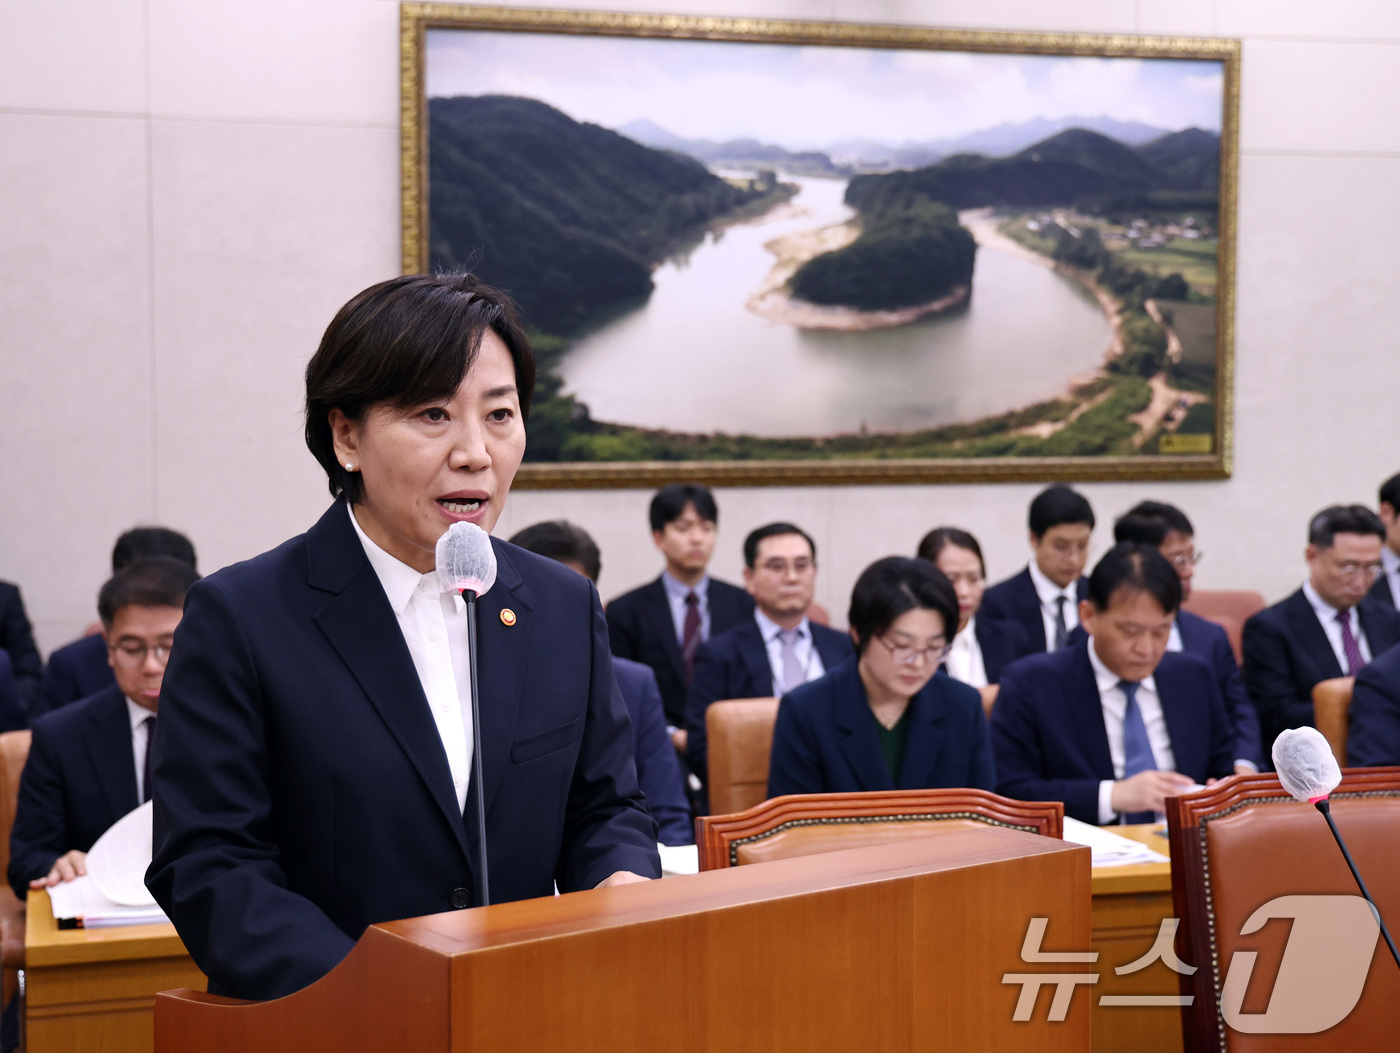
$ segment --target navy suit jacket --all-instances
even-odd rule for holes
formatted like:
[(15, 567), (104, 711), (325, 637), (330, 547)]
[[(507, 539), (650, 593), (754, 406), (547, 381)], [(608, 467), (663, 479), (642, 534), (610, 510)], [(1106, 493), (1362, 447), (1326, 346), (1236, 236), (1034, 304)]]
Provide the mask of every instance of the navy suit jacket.
[[(682, 654), (663, 580), (659, 577), (646, 585), (615, 598), (607, 607), (607, 622), (612, 654), (651, 666), (656, 674), (668, 723), (675, 727), (684, 727), (688, 686)], [(754, 604), (747, 591), (711, 577), (708, 583), (709, 639), (722, 634), (752, 615)]]
[(11, 853), (7, 877), (17, 896), (26, 897), (29, 881), (47, 875), (56, 859), (70, 850), (86, 851), (114, 823), (139, 805), (128, 705), (120, 689), (114, 685), (93, 696), (35, 720), (29, 757), (23, 770), (10, 845)]
[(106, 642), (100, 634), (80, 638), (52, 652), (43, 676), (40, 695), (40, 712), (50, 712), (116, 684), (107, 656)]
[(1388, 576), (1383, 573), (1378, 576), (1369, 593), (1370, 598), (1374, 599), (1381, 603), (1391, 607), (1400, 608), (1400, 598), (1393, 596)]
[[(1062, 800), (1067, 815), (1087, 823), (1098, 824), (1099, 782), (1115, 778), (1098, 688), (1087, 651), (1087, 635), (1062, 651), (1029, 657), (1013, 667), (1003, 679), (990, 724), (999, 778), (996, 791), (1005, 796), (1028, 801)], [(1153, 674), (1175, 759), (1175, 770), (1200, 782), (1233, 774), (1233, 734), (1212, 670), (1193, 655), (1167, 652)]]
[[(1028, 567), (1017, 574), (985, 591), (978, 614), (979, 620), (984, 616), (990, 619), (1016, 622), (1024, 632), (1029, 653), (1045, 652), (1048, 647), (1042, 615), (1042, 606)], [(1081, 576), (1077, 585), (1077, 598), (1082, 601), (1088, 597), (1088, 579)]]
[[(719, 700), (765, 697), (775, 695), (774, 678), (766, 647), (755, 618), (751, 616), (733, 628), (701, 645), (696, 654), (693, 679), (688, 699), (685, 725), (687, 732), (687, 758), (691, 769), (703, 782), (707, 782), (707, 733), (705, 714), (710, 704)], [(809, 621), (812, 639), (824, 671), (829, 672), (854, 655), (854, 647), (849, 635)]]
[(1400, 644), (1379, 654), (1357, 674), (1349, 715), (1350, 727), (1347, 742), (1347, 758), (1350, 766), (1367, 767), (1400, 765)]
[(785, 794), (970, 787), (991, 790), (996, 783), (987, 724), (978, 691), (940, 671), (909, 701), (907, 739), (898, 779), (893, 779), (885, 761), (854, 656), (824, 676), (795, 689), (782, 697), (774, 730), (768, 786), (769, 797)]
[(985, 616), (979, 610), (974, 627), (976, 640), (982, 653), (984, 669), (990, 684), (998, 684), (1004, 669), (1013, 662), (1032, 653), (1025, 630), (1018, 622)]
[(0, 650), (0, 713), (8, 713), (20, 715), (24, 712), (14, 674), (11, 660), (7, 652)]
[[(1282, 601), (1252, 616), (1243, 628), (1243, 674), (1246, 687), (1258, 715), (1263, 751), (1268, 758), (1274, 741), (1284, 729), (1315, 725), (1311, 691), (1319, 681), (1346, 675), (1312, 607), (1301, 588)], [(1368, 596), (1356, 608), (1373, 657), (1400, 642), (1400, 614)]]
[[(320, 978), (340, 961), (369, 924), (479, 904), (475, 786), (459, 808), (442, 742), (396, 617), (341, 503), (335, 503), (310, 531), (253, 560), (221, 570), (191, 587), (163, 682), (154, 774), (154, 856), (146, 881), (216, 993), (258, 1000), (286, 995)], [(492, 901), (501, 902), (593, 887), (617, 870), (659, 877), (655, 826), (637, 785), (630, 725), (615, 681), (601, 606), (591, 582), (560, 564), (492, 538), (499, 569), (494, 587), (477, 603), (482, 756)]]
[[(43, 669), (43, 662), (33, 638), (32, 628), (24, 607), (20, 591), (16, 585), (0, 580), (0, 648), (7, 652), (11, 660), (17, 690), (25, 713), (36, 704)], [(12, 715), (3, 713), (0, 717), (0, 731), (23, 729), (28, 721), (14, 723)]]
[(665, 845), (689, 845), (695, 842), (690, 808), (685, 792), (685, 780), (674, 746), (667, 731), (664, 712), (654, 673), (648, 666), (625, 659), (613, 657), (613, 669), (632, 724), (637, 775), (649, 809), (659, 828), (659, 840)]

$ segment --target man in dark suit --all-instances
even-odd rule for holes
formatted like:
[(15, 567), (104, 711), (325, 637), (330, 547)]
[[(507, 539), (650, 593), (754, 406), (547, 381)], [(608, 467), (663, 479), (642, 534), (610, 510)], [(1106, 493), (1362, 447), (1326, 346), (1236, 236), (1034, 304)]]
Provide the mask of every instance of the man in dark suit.
[(31, 887), (48, 887), (84, 874), (86, 852), (108, 828), (150, 796), (149, 743), (154, 730), (167, 654), (182, 614), (185, 593), (198, 577), (191, 566), (160, 556), (129, 567), (104, 584), (99, 596), (99, 609), (115, 683), (92, 696), (35, 720), (30, 752), (23, 771), (12, 832), (8, 881), (22, 899)]
[(1181, 592), (1180, 580), (1170, 564), (1151, 545), (1116, 544), (1095, 568), (1089, 582), (1089, 596), (1078, 611), (1087, 635), (1063, 651), (1024, 659), (1007, 670), (992, 717), (992, 737), (1000, 794), (1021, 800), (1063, 800), (1067, 815), (1094, 824), (1150, 822), (1164, 809), (1164, 798), (1233, 772), (1233, 733), (1211, 669), (1193, 656), (1166, 651)]
[(612, 654), (648, 665), (655, 671), (675, 747), (682, 753), (686, 751), (685, 707), (696, 651), (704, 641), (723, 633), (751, 616), (754, 602), (744, 590), (710, 577), (706, 570), (715, 546), (718, 511), (710, 490), (695, 484), (671, 484), (659, 490), (652, 500), (649, 514), (654, 544), (665, 558), (666, 566), (659, 579), (610, 601), (606, 611)]
[(1032, 653), (1063, 649), (1078, 622), (1077, 609), (1086, 596), (1086, 580), (1082, 575), (1087, 562), (1091, 535), (1095, 524), (1094, 512), (1085, 498), (1068, 487), (1056, 485), (1045, 489), (1032, 501), (1029, 511), (1029, 540), (1034, 558), (1022, 572), (986, 590), (978, 615), (989, 620), (1013, 621), (1021, 626)]
[[(1264, 764), (1257, 714), (1247, 692), (1227, 635), (1220, 626), (1182, 608), (1177, 611), (1168, 647), (1168, 651), (1192, 654), (1204, 661), (1213, 671), (1235, 733), (1234, 761), (1236, 775), (1258, 772)], [(1194, 544), (1194, 529), (1188, 517), (1174, 505), (1144, 500), (1115, 522), (1115, 542), (1132, 542), (1152, 545), (1170, 562), (1181, 580), (1183, 603), (1189, 598), (1196, 564), (1201, 557)]]
[[(89, 634), (52, 652), (44, 671), (37, 711), (30, 715), (36, 716), (89, 696), (115, 684), (106, 646), (101, 633), (89, 630)], [(193, 568), (197, 567), (195, 550), (191, 542), (181, 533), (161, 527), (137, 527), (123, 533), (116, 542), (111, 556), (112, 574), (116, 574), (139, 559), (160, 556), (177, 559)]]
[(1395, 474), (1384, 482), (1379, 491), (1379, 516), (1386, 529), (1385, 543), (1381, 553), (1382, 571), (1377, 577), (1370, 594), (1375, 599), (1400, 610), (1400, 474)]
[(0, 716), (0, 723), (21, 722), (19, 726), (23, 726), (24, 711), (14, 677), (12, 662), (7, 652), (0, 650)]
[(1353, 767), (1400, 766), (1400, 643), (1376, 657), (1357, 674), (1349, 713), (1350, 725), (1347, 742), (1348, 763)]
[(758, 527), (744, 541), (744, 586), (756, 603), (753, 616), (702, 644), (697, 652), (686, 714), (687, 756), (692, 773), (707, 783), (707, 741), (705, 713), (711, 703), (722, 700), (782, 695), (796, 687), (820, 677), (855, 654), (850, 636), (810, 621), (807, 614), (814, 595), (817, 568), (814, 542), (804, 531), (790, 523), (779, 522)]
[(1274, 741), (1282, 730), (1315, 724), (1311, 690), (1321, 680), (1357, 675), (1372, 658), (1400, 641), (1400, 615), (1392, 608), (1366, 595), (1381, 570), (1381, 548), (1387, 533), (1378, 516), (1363, 505), (1332, 506), (1316, 514), (1310, 522), (1305, 556), (1309, 574), (1300, 590), (1249, 619), (1243, 629), (1243, 673), (1246, 687), (1259, 715), (1264, 756), (1268, 757)]
[[(25, 713), (35, 704), (43, 671), (43, 662), (34, 640), (31, 624), (28, 618), (19, 588), (12, 583), (0, 581), (0, 648), (9, 654), (16, 688)], [(26, 726), (23, 721), (12, 726), (0, 727), (0, 731), (15, 730)]]
[[(681, 764), (667, 732), (663, 707), (654, 672), (643, 664), (614, 656), (613, 670), (631, 721), (638, 779), (653, 818), (657, 821), (659, 842), (669, 846), (693, 844), (695, 840), (690, 806), (687, 799)], [(601, 555), (595, 542), (585, 530), (565, 520), (539, 522), (518, 532), (510, 538), (510, 543), (565, 565), (596, 583), (601, 572)]]

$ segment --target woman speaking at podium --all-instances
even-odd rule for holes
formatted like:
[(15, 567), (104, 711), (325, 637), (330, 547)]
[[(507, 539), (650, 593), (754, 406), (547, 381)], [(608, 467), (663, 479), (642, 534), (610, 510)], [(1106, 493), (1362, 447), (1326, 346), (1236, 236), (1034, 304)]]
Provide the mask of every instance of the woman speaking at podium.
[[(373, 923), (464, 908), (480, 903), (475, 798), (469, 795), (472, 733), (465, 609), (460, 596), (442, 591), (434, 572), (437, 539), (457, 520), (494, 528), (522, 458), (534, 367), (524, 332), (505, 296), (465, 275), (416, 276), (385, 281), (355, 296), (333, 319), (306, 371), (306, 441), (327, 474), (334, 503), (310, 530), (263, 555), (213, 574), (191, 590), (166, 672), (156, 744), (154, 855), (147, 882), (217, 994), (264, 1000), (296, 991), (330, 971)], [(637, 784), (625, 708), (615, 688), (603, 612), (592, 584), (562, 565), (493, 539), (497, 581), (478, 601), (478, 669), (490, 895), (494, 903), (659, 876), (655, 828)]]

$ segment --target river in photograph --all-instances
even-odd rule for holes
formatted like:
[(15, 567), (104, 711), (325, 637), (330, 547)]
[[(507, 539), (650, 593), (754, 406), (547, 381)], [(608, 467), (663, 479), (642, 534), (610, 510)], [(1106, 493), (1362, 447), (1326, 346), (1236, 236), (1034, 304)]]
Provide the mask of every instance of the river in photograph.
[(790, 203), (756, 221), (709, 234), (694, 249), (668, 260), (654, 272), (655, 289), (647, 302), (575, 343), (557, 367), (567, 391), (585, 402), (597, 420), (680, 432), (796, 436), (817, 436), (860, 431), (911, 431), (998, 414), (1059, 395), (1071, 377), (1099, 366), (1110, 339), (1109, 325), (1096, 300), (1083, 287), (1034, 262), (987, 247), (978, 249), (971, 300), (966, 310), (904, 326), (858, 332), (802, 330), (755, 315), (745, 304), (776, 262), (764, 244), (781, 235), (841, 222), (853, 214), (843, 202), (844, 181), (782, 177), (802, 187)]

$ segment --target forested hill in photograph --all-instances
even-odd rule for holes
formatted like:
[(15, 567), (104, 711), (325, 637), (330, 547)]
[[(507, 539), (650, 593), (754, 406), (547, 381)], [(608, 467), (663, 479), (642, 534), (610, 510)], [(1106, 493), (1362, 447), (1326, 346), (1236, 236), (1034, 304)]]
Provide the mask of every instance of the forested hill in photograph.
[(991, 158), (974, 154), (960, 154), (918, 169), (852, 177), (845, 201), (862, 213), (884, 213), (919, 196), (946, 203), (957, 210), (984, 207), (1031, 208), (1092, 202), (1151, 203), (1190, 196), (1198, 201), (1214, 195), (1218, 186), (1219, 136), (1196, 129), (1185, 129), (1133, 147), (1095, 132), (1077, 128), (1066, 130), (1006, 158)]
[(645, 298), (652, 289), (651, 269), (664, 257), (703, 232), (714, 220), (775, 199), (776, 187), (744, 189), (714, 175), (692, 158), (647, 147), (606, 128), (577, 122), (545, 103), (514, 96), (437, 97), (429, 101), (431, 266), (468, 267), (512, 293), (534, 330), (566, 336), (622, 305)]

